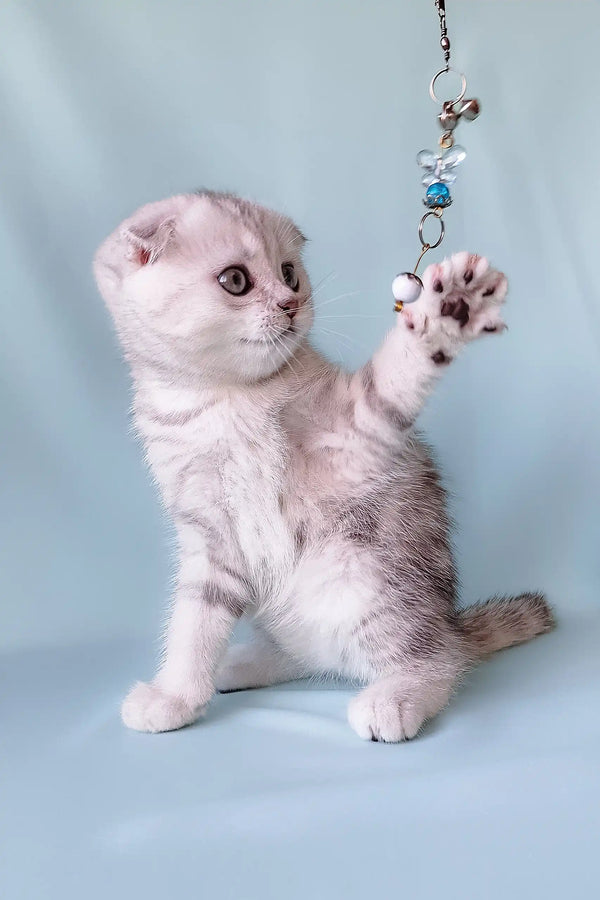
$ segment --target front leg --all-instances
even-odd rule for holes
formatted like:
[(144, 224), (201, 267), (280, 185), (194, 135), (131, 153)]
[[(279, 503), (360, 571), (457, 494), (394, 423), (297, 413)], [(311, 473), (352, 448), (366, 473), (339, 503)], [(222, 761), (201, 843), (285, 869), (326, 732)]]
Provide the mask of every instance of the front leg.
[(174, 730), (192, 723), (203, 714), (215, 690), (214, 675), (236, 621), (242, 614), (246, 599), (242, 581), (230, 570), (215, 566), (203, 560), (202, 577), (198, 579), (197, 562), (191, 565), (196, 577), (191, 583), (185, 573), (191, 568), (189, 559), (187, 566), (183, 564), (168, 626), (163, 662), (154, 680), (149, 683), (138, 682), (131, 690), (122, 705), (122, 719), (127, 726), (138, 731), (159, 732)]
[(506, 295), (507, 285), (505, 276), (489, 267), (487, 259), (466, 253), (458, 253), (440, 264), (428, 266), (423, 277), (424, 291), (416, 303), (404, 307), (395, 327), (387, 336), (383, 344), (367, 364), (352, 377), (351, 388), (356, 398), (355, 415), (357, 427), (367, 434), (376, 431), (389, 442), (412, 427), (427, 397), (446, 366), (451, 362), (466, 343), (484, 333), (500, 332), (506, 328), (500, 317), (500, 308)]

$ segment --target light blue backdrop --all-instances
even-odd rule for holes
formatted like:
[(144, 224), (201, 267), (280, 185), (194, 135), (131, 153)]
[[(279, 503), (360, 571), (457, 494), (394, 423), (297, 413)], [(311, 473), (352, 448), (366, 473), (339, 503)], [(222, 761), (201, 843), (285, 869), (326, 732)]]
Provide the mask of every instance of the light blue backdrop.
[(422, 192), (414, 155), (435, 142), (438, 131), (427, 83), (441, 61), (433, 0), (161, 0), (8, 0), (0, 6), (0, 236), (2, 289), (0, 491), (0, 664), (4, 764), (2, 825), (8, 899), (75, 898), (197, 896), (334, 900), (375, 894), (459, 898), (592, 896), (598, 831), (598, 612), (600, 608), (600, 293), (598, 287), (598, 52), (600, 5), (592, 0), (447, 0), (454, 59), (469, 75), (469, 94), (482, 98), (483, 115), (457, 132), (469, 152), (448, 214), (445, 253), (465, 248), (489, 255), (510, 277), (509, 333), (474, 346), (449, 372), (423, 418), (452, 490), (465, 603), (499, 592), (543, 587), (560, 611), (561, 629), (530, 647), (510, 651), (474, 673), (471, 684), (417, 742), (397, 749), (360, 744), (343, 720), (348, 690), (278, 689), (219, 698), (205, 724), (165, 738), (134, 735), (118, 723), (117, 705), (130, 679), (148, 676), (170, 576), (169, 534), (128, 425), (128, 377), (90, 271), (92, 252), (110, 230), (141, 203), (200, 186), (234, 190), (292, 214), (311, 239), (307, 257), (315, 283), (321, 281), (316, 339), (333, 357), (353, 366), (365, 361), (392, 323), (390, 278), (415, 262)]
[[(260, 0), (256, 2), (59, 2), (3, 4), (1, 203), (3, 307), (1, 398), (3, 409), (1, 559), (3, 625), (0, 640), (6, 646), (138, 632), (156, 627), (169, 576), (168, 550), (157, 502), (127, 427), (128, 383), (109, 321), (91, 279), (90, 261), (96, 245), (123, 217), (148, 200), (204, 185), (235, 190), (293, 214), (312, 240), (307, 255), (315, 283), (326, 276), (316, 337), (332, 356), (352, 366), (366, 359), (391, 323), (390, 277), (415, 262), (421, 191), (414, 154), (437, 140), (436, 108), (427, 95), (428, 80), (441, 62), (434, 3)], [(449, 373), (423, 419), (456, 497), (457, 543), (466, 600), (531, 586), (545, 588), (560, 607), (598, 603), (600, 309), (596, 262), (599, 123), (596, 64), (600, 10), (593, 2), (452, 2), (447, 12), (455, 60), (469, 75), (469, 94), (480, 96), (484, 111), (478, 122), (461, 124), (458, 135), (469, 151), (448, 213), (445, 252), (466, 248), (489, 255), (510, 277), (509, 333), (472, 349)]]

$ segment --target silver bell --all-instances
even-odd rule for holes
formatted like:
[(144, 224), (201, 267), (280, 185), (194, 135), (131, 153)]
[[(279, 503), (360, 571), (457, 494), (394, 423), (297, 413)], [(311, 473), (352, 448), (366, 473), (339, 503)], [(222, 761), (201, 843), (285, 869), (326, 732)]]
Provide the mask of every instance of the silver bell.
[(474, 120), (479, 116), (481, 109), (479, 99), (474, 98), (463, 101), (457, 114), (470, 121)]
[(451, 103), (446, 101), (443, 106), (442, 112), (437, 116), (443, 131), (452, 131), (457, 125), (459, 120), (459, 116), (455, 111)]

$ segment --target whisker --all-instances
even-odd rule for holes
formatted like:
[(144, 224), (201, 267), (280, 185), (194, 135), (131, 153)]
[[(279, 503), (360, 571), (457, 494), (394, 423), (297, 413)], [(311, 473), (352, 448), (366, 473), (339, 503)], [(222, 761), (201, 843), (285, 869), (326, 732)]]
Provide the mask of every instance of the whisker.
[(338, 335), (333, 332), (328, 332), (324, 331), (323, 334), (329, 335), (335, 338), (338, 342), (342, 342), (341, 343), (342, 348), (346, 351), (351, 351), (355, 348), (341, 335)]
[[(286, 358), (287, 359), (287, 363), (292, 371), (296, 377), (299, 378), (298, 374), (291, 364), (292, 358), (299, 366), (303, 373), (305, 371), (305, 367), (303, 363), (294, 355), (295, 351), (294, 353), (288, 354)], [(282, 347), (284, 347), (283, 340), (280, 336), (276, 336)]]
[(267, 339), (274, 350), (281, 359), (284, 365), (287, 361), (285, 357), (275, 343), (271, 335), (267, 334)]
[(362, 292), (358, 291), (353, 291), (351, 292), (343, 293), (325, 301), (315, 305), (315, 311), (317, 312), (321, 309), (333, 303), (352, 296), (357, 296)]
[(281, 348), (285, 348), (281, 339), (278, 335), (274, 335), (268, 332), (267, 336), (271, 344), (282, 360), (283, 360), (284, 366), (288, 365), (295, 377), (298, 378), (298, 374), (291, 363), (291, 356), (285, 354)]
[[(341, 333), (326, 327), (327, 326), (321, 326), (320, 329), (321, 330), (338, 338), (344, 340), (349, 341), (364, 350), (367, 349), (363, 343), (358, 341), (350, 336)], [(351, 345), (348, 349), (352, 349)]]
[[(370, 315), (368, 314), (330, 314), (332, 313), (323, 315), (318, 318), (333, 319), (352, 319), (356, 318), (367, 319), (381, 319), (381, 315), (375, 314)], [(317, 314), (320, 310), (316, 310)]]
[(322, 278), (315, 286), (312, 291), (313, 298), (319, 294), (330, 281), (336, 278), (337, 274), (335, 272), (331, 272)]

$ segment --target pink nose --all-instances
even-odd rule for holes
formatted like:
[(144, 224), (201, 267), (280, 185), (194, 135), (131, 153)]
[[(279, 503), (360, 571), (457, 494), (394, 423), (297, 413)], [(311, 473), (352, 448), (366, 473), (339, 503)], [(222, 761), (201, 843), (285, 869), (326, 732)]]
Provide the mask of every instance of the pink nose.
[(293, 320), (296, 315), (298, 311), (299, 305), (299, 300), (295, 297), (291, 297), (283, 301), (279, 301), (277, 305), (281, 310), (286, 312), (289, 317)]

